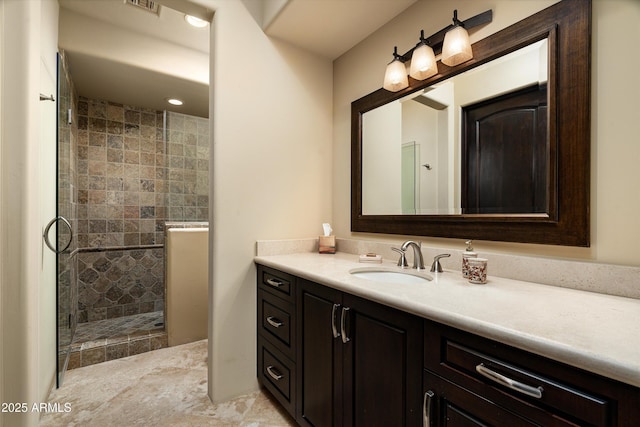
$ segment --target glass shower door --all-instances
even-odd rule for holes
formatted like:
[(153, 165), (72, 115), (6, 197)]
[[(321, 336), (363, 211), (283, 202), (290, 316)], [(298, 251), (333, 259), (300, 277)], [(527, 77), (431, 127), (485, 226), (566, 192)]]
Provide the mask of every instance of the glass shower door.
[(74, 237), (74, 227), (77, 227), (77, 211), (74, 194), (75, 188), (75, 160), (74, 137), (72, 130), (73, 93), (63, 57), (58, 54), (57, 127), (57, 179), (56, 240), (55, 251), (57, 255), (57, 275), (56, 279), (57, 297), (57, 387), (61, 386), (63, 378), (68, 362), (71, 344), (75, 328), (74, 301), (76, 277), (77, 241)]

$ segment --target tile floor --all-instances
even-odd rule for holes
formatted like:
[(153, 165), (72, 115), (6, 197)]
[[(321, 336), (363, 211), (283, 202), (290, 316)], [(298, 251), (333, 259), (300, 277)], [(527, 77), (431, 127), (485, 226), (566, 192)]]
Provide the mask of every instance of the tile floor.
[(167, 335), (164, 328), (164, 311), (156, 311), (128, 316), (78, 324), (74, 336), (69, 357), (68, 369), (73, 369), (120, 358), (138, 354), (167, 347)]
[(70, 412), (44, 413), (41, 418), (40, 426), (98, 426), (102, 427), (117, 426), (128, 426), (179, 427), (183, 426), (258, 427), (293, 427), (295, 423), (270, 397), (266, 392), (259, 391), (213, 406), (207, 395), (207, 340), (192, 343), (158, 350), (77, 369), (67, 372), (62, 388), (51, 392), (49, 402), (63, 407), (68, 404)]
[(78, 323), (74, 336), (73, 344), (82, 343), (102, 339), (106, 339), (133, 334), (138, 331), (164, 330), (164, 311), (155, 311), (153, 312), (143, 313), (134, 315), (103, 320), (82, 323)]

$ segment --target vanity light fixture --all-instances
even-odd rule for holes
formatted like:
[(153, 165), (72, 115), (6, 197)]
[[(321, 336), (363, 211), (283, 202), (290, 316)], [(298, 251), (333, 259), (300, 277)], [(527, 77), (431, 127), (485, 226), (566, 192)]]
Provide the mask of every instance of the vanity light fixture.
[(394, 47), (393, 61), (387, 65), (383, 86), (387, 91), (397, 92), (409, 87), (409, 82), (405, 62), (411, 61), (409, 76), (416, 80), (424, 80), (438, 74), (438, 67), (434, 56), (442, 52), (442, 63), (451, 67), (458, 65), (473, 58), (471, 47), (467, 30), (488, 23), (492, 21), (492, 10), (488, 10), (464, 21), (457, 20), (457, 10), (454, 10), (453, 19), (453, 24), (446, 27), (429, 37), (424, 38), (424, 30), (421, 30), (420, 41), (411, 49), (403, 55), (398, 54), (397, 47)]
[(185, 21), (191, 25), (192, 26), (198, 28), (202, 28), (206, 27), (209, 23), (207, 21), (197, 17), (190, 15), (186, 14), (185, 17)]
[(472, 47), (469, 39), (469, 35), (462, 22), (458, 20), (457, 14), (457, 10), (454, 10), (453, 23), (453, 28), (446, 32), (444, 39), (442, 51), (442, 57), (441, 61), (445, 64), (452, 67), (465, 62), (473, 58)]
[(396, 92), (409, 86), (406, 68), (404, 62), (404, 58), (397, 53), (397, 47), (394, 47), (394, 58), (387, 66), (384, 79), (383, 87), (389, 91)]
[(424, 30), (421, 30), (420, 42), (414, 49), (411, 61), (410, 71), (409, 75), (416, 80), (423, 80), (437, 74), (438, 70), (434, 51), (427, 41), (424, 37)]
[(183, 101), (179, 99), (175, 98), (167, 98), (166, 101), (170, 104), (175, 106), (179, 106), (183, 105)]

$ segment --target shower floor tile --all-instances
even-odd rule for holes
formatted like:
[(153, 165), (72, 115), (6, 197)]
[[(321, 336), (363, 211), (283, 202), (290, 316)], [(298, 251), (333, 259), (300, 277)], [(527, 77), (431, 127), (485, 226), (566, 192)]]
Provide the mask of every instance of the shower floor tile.
[(164, 311), (157, 311), (129, 316), (78, 324), (71, 347), (67, 369), (73, 369), (146, 352), (163, 348), (168, 346), (167, 334), (164, 328)]
[(76, 348), (82, 346), (82, 348), (90, 348), (94, 342), (108, 340), (115, 340), (126, 341), (128, 337), (132, 335), (141, 336), (164, 331), (164, 311), (151, 312), (116, 318), (83, 323), (78, 323), (72, 344), (72, 348)]

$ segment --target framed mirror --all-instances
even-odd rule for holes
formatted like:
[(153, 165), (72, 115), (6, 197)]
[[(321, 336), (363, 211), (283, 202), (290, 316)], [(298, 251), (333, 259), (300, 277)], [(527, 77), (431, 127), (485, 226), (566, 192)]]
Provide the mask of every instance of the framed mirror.
[(474, 44), (474, 58), (454, 68), (438, 63), (439, 73), (424, 81), (411, 80), (408, 88), (395, 93), (380, 89), (352, 103), (352, 188), (351, 231), (580, 246), (589, 246), (590, 97), (591, 1), (564, 0)]

